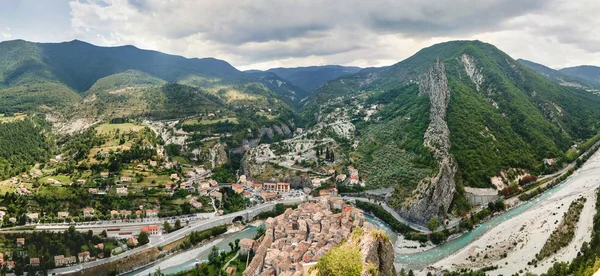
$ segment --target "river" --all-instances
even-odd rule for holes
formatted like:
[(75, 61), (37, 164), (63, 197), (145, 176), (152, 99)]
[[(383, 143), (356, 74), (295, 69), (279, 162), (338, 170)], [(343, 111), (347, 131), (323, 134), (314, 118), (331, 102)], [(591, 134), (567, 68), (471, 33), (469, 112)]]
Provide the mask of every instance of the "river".
[(565, 181), (542, 194), (536, 198), (519, 206), (494, 217), (483, 223), (471, 231), (464, 234), (457, 238), (429, 250), (419, 253), (404, 255), (397, 255), (395, 261), (410, 269), (417, 270), (423, 269), (429, 265), (437, 262), (457, 252), (487, 232), (505, 221), (523, 213), (539, 202), (549, 197), (561, 189), (570, 182), (576, 179), (579, 175), (574, 175)]
[[(205, 246), (203, 247), (176, 254), (154, 266), (142, 269), (125, 274), (129, 276), (136, 275), (148, 275), (149, 272), (154, 272), (157, 266), (161, 266), (161, 272), (165, 274), (171, 274), (186, 270), (193, 268), (198, 261), (207, 261), (212, 246)], [(248, 226), (241, 231), (234, 233), (222, 234), (214, 244), (219, 250), (230, 250), (229, 243), (233, 242), (237, 239), (252, 238), (256, 235), (258, 228), (253, 226)], [(365, 215), (366, 220), (379, 229), (385, 230), (393, 244), (397, 238), (396, 233), (379, 220), (369, 215)], [(183, 254), (187, 254), (182, 260)]]

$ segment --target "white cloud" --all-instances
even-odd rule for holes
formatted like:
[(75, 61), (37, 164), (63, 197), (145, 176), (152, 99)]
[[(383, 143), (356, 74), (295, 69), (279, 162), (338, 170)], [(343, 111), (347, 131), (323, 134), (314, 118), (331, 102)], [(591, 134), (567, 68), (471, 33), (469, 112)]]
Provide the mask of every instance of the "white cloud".
[[(380, 66), (395, 63), (434, 43), (456, 39), (479, 39), (494, 44), (515, 58), (522, 57), (556, 67), (572, 66), (582, 63), (600, 63), (600, 37), (594, 35), (600, 22), (595, 13), (600, 7), (600, 2), (593, 0), (570, 1), (564, 0), (460, 0), (448, 1), (426, 0), (419, 1), (397, 0), (376, 0), (372, 1), (334, 0), (324, 2), (316, 0), (294, 1), (268, 0), (240, 1), (181, 0), (177, 1), (153, 0), (73, 0), (68, 3), (70, 11), (70, 29), (58, 36), (55, 30), (50, 41), (62, 37), (72, 37), (107, 46), (130, 44), (143, 48), (191, 57), (214, 57), (226, 60), (241, 69), (333, 64), (368, 66)], [(0, 35), (6, 39), (6, 34), (21, 38), (21, 33), (2, 31)]]

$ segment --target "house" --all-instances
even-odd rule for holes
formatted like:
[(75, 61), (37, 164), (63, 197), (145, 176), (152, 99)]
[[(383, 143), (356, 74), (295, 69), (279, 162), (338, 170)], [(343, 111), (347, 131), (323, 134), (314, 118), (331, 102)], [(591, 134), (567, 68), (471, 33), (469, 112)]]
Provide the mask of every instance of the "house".
[(61, 182), (52, 178), (49, 178), (46, 180), (48, 184), (55, 185), (60, 185), (61, 183)]
[(69, 264), (76, 263), (74, 262), (70, 262), (71, 259), (69, 258), (65, 258), (64, 255), (56, 255), (58, 256), (54, 256), (54, 258), (55, 266), (57, 267)]
[(486, 206), (490, 202), (496, 201), (499, 197), (497, 189), (489, 188), (478, 188), (464, 187), (464, 194), (467, 199), (472, 206)]
[(157, 161), (151, 161), (149, 162), (150, 166), (155, 167), (157, 167)]
[(240, 240), (239, 245), (240, 245), (240, 249), (239, 254), (243, 256), (247, 256), (251, 251), (254, 243), (254, 240), (247, 238), (243, 238), (245, 239)]
[(94, 215), (94, 210), (95, 209), (87, 207), (89, 208), (84, 208), (83, 211), (83, 215), (87, 217), (95, 216)]
[(253, 183), (252, 186), (253, 188), (259, 191), (262, 190), (263, 184), (259, 183)]
[(122, 182), (131, 182), (132, 180), (132, 178), (130, 177), (121, 177), (120, 180)]
[(552, 166), (556, 162), (555, 158), (545, 158), (544, 160), (543, 158), (543, 163), (549, 166)]
[(288, 193), (290, 190), (290, 183), (280, 182), (276, 183), (264, 183), (263, 185), (263, 189), (264, 191), (282, 193)]
[(312, 181), (312, 187), (314, 188), (318, 188), (320, 187), (322, 182), (321, 183), (321, 179), (317, 177), (318, 178), (314, 178)]
[(180, 180), (179, 176), (175, 173), (170, 175), (170, 179), (174, 181), (178, 181)]
[(244, 197), (247, 198), (252, 198), (252, 193), (251, 193), (248, 191), (244, 191), (243, 194)]
[(192, 182), (186, 181), (187, 182), (182, 182), (179, 186), (180, 189), (184, 189), (189, 191), (194, 189), (193, 184)]
[(10, 180), (11, 183), (14, 184), (18, 184), (20, 182), (18, 178), (14, 177), (13, 176)]
[(140, 210), (136, 210), (135, 213), (136, 216), (139, 217), (142, 215), (142, 211)]
[(190, 201), (190, 203), (193, 207), (197, 209), (201, 209), (203, 206), (204, 205), (200, 202), (196, 200), (198, 199), (192, 198)]
[(354, 175), (350, 177), (350, 180), (348, 184), (351, 185), (355, 185), (359, 184), (359, 179), (357, 175)]
[(69, 213), (65, 211), (61, 212), (58, 212), (57, 214), (58, 218), (67, 218), (69, 215)]
[(127, 242), (128, 245), (137, 246), (138, 242), (138, 240), (134, 237), (130, 237)]
[(14, 267), (15, 269), (15, 265), (14, 261), (7, 261), (6, 264), (6, 266), (8, 270), (12, 270)]
[(218, 184), (216, 180), (211, 179), (211, 180), (208, 181), (211, 187), (215, 187), (219, 185)]
[(86, 252), (82, 252), (78, 253), (78, 256), (79, 262), (86, 262), (90, 260), (90, 255), (89, 251), (84, 251)]
[(244, 191), (243, 186), (242, 186), (238, 184), (232, 184), (233, 191), (238, 194), (242, 193)]
[(128, 188), (126, 187), (117, 187), (116, 190), (117, 194), (120, 195), (127, 195), (128, 193)]
[(30, 265), (34, 267), (36, 267), (40, 265), (40, 259), (38, 258), (30, 258)]
[(108, 178), (109, 176), (109, 172), (101, 172), (100, 175), (102, 178)]
[(98, 189), (96, 188), (89, 188), (88, 191), (90, 194), (97, 195), (98, 193)]
[(0, 211), (0, 220), (4, 220), (3, 219), (6, 214), (6, 212), (4, 211)]
[(228, 266), (230, 267), (227, 267), (226, 271), (225, 271), (227, 275), (235, 275), (235, 274), (237, 271), (237, 267), (233, 266)]
[(10, 223), (15, 224), (17, 221), (16, 217), (10, 217), (9, 220)]
[(39, 213), (28, 213), (27, 216), (29, 219), (33, 221), (38, 220), (39, 216)]
[(18, 238), (17, 237), (16, 242), (17, 247), (21, 247), (25, 245), (25, 238)]
[(159, 229), (160, 228), (156, 225), (148, 225), (150, 226), (145, 226), (141, 228), (141, 232), (144, 232), (150, 235), (158, 235), (160, 234)]
[(242, 184), (240, 185), (245, 185), (247, 180), (246, 176), (244, 175), (240, 175), (240, 176), (237, 183)]
[(127, 210), (120, 210), (120, 212), (119, 212), (122, 217), (124, 217), (131, 216), (132, 212), (133, 211)]
[(100, 243), (96, 245), (93, 247), (100, 250), (102, 250), (104, 249), (104, 244), (102, 243)]
[(209, 182), (201, 182), (199, 185), (199, 189), (209, 189), (211, 186)]
[(329, 189), (324, 189), (319, 191), (319, 196), (337, 196), (338, 194), (338, 192), (336, 188), (333, 188)]
[(210, 188), (200, 188), (202, 189), (198, 189), (198, 192), (200, 196), (208, 196)]
[(336, 180), (337, 182), (341, 182), (346, 181), (344, 180), (348, 177), (345, 174), (341, 174), (336, 176)]
[(84, 179), (78, 179), (77, 182), (78, 184), (82, 185), (86, 183), (86, 180)]
[(270, 192), (262, 191), (261, 194), (261, 196), (265, 202), (270, 201), (272, 201), (276, 199), (277, 198), (277, 194), (274, 192)]
[(335, 172), (335, 169), (329, 169), (328, 172), (328, 174), (332, 175), (335, 174), (336, 170)]
[(190, 178), (195, 176), (196, 173), (195, 172), (190, 170), (191, 171), (187, 171), (186, 170), (185, 175)]
[(31, 195), (32, 193), (32, 192), (28, 190), (25, 186), (22, 185), (16, 189), (15, 192), (16, 193), (20, 195)]
[(118, 217), (119, 213), (119, 212), (115, 210), (111, 210), (110, 213), (111, 217), (116, 218), (114, 217)]
[(150, 210), (146, 210), (146, 217), (152, 218), (150, 217), (157, 217), (158, 215), (158, 211), (156, 210), (152, 210), (152, 209)]

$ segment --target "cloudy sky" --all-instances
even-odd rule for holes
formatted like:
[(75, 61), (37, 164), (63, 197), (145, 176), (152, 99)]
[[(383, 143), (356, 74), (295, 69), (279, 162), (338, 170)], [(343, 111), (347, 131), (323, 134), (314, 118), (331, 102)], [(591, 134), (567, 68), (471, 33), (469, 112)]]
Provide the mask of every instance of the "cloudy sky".
[(79, 39), (98, 45), (111, 46), (131, 44), (138, 47), (191, 57), (214, 57), (226, 60), (241, 70), (333, 64), (368, 66), (390, 65), (408, 57), (423, 47), (449, 40), (477, 39), (494, 44), (515, 58), (524, 58), (556, 68), (585, 64), (600, 65), (600, 15), (600, 0), (383, 0), (311, 0), (295, 1), (273, 0), (215, 0), (211, 1), (191, 0), (0, 0), (0, 40), (22, 39), (40, 42), (55, 42)]

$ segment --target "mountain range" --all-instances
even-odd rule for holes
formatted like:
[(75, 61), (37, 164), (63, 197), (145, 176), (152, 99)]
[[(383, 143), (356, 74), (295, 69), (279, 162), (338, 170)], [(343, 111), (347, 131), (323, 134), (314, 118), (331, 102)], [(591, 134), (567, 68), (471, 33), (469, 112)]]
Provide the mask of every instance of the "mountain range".
[(504, 184), (496, 183), (499, 189), (515, 181), (515, 174), (507, 173), (523, 170), (533, 174), (543, 173), (543, 158), (563, 158), (573, 144), (591, 137), (598, 133), (600, 114), (600, 97), (579, 88), (562, 85), (539, 74), (518, 62), (492, 45), (477, 41), (454, 41), (439, 44), (423, 49), (407, 59), (391, 66), (362, 72), (330, 81), (315, 91), (308, 100), (304, 112), (316, 123), (328, 109), (323, 106), (340, 106), (349, 101), (363, 101), (364, 105), (377, 105), (378, 115), (373, 121), (356, 122), (359, 144), (351, 159), (364, 174), (371, 187), (396, 187), (389, 202), (412, 220), (423, 222), (442, 211), (461, 209), (464, 202), (459, 191), (466, 186), (486, 188), (492, 186), (492, 177), (501, 177)]
[[(421, 223), (441, 213), (465, 211), (468, 207), (463, 191), (464, 186), (503, 189), (525, 174), (541, 174), (548, 169), (542, 160), (550, 157), (570, 161), (574, 145), (583, 143), (598, 133), (600, 125), (600, 97), (592, 93), (600, 87), (599, 67), (585, 66), (556, 70), (525, 60), (515, 60), (492, 45), (478, 41), (452, 41), (425, 48), (408, 58), (391, 66), (363, 69), (356, 67), (326, 66), (240, 71), (224, 61), (212, 58), (192, 59), (127, 46), (117, 47), (101, 47), (78, 41), (59, 43), (38, 43), (16, 40), (0, 42), (0, 113), (36, 111), (61, 113), (66, 117), (110, 118), (143, 116), (155, 119), (174, 119), (219, 112), (230, 113), (243, 120), (234, 134), (236, 147), (270, 131), (263, 126), (270, 125), (309, 129), (332, 119), (331, 115), (347, 110), (355, 129), (356, 150), (349, 150), (346, 161), (355, 165), (369, 188), (393, 187), (394, 191), (388, 201), (407, 218)], [(344, 148), (350, 148), (347, 140), (331, 137)]]

